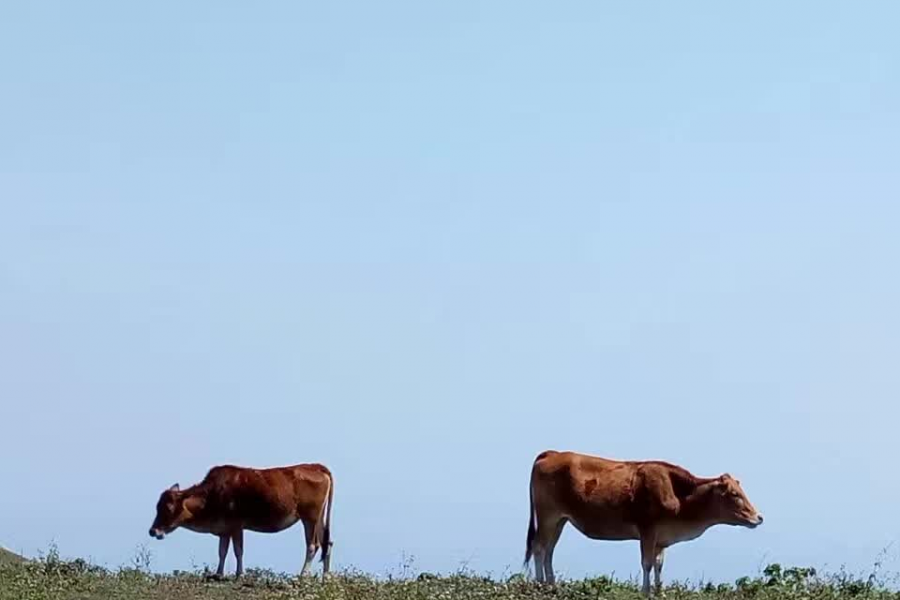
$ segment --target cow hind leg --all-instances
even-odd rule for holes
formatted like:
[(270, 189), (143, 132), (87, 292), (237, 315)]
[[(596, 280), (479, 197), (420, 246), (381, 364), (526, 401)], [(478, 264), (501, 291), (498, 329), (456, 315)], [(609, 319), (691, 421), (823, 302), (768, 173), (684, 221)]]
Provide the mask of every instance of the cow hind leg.
[(323, 579), (330, 571), (331, 558), (333, 545), (333, 542), (329, 541), (327, 547), (323, 546), (322, 551), (324, 555), (323, 560)]
[(552, 560), (554, 550), (562, 530), (566, 522), (565, 518), (557, 515), (537, 513), (537, 527), (532, 546), (532, 551), (535, 567), (535, 578), (537, 582), (555, 583), (555, 576), (553, 571)]
[(319, 543), (317, 537), (318, 529), (315, 521), (308, 521), (304, 520), (303, 522), (305, 533), (306, 547), (306, 551), (304, 563), (300, 573), (301, 576), (306, 575), (317, 551)]
[(552, 528), (548, 528), (548, 532), (546, 538), (542, 539), (544, 570), (545, 580), (551, 585), (555, 584), (555, 576), (553, 566), (553, 557), (555, 549), (567, 520), (561, 518)]
[(535, 581), (542, 584), (545, 580), (544, 569), (544, 551), (536, 542), (532, 550), (532, 556), (534, 564), (534, 571)]

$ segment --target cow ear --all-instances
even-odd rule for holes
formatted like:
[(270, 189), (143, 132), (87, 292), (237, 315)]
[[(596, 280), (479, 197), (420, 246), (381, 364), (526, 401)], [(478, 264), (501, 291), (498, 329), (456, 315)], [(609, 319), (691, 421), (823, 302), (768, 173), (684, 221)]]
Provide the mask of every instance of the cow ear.
[(180, 487), (178, 483), (176, 483), (168, 489), (170, 489), (170, 491), (176, 492), (180, 491)]

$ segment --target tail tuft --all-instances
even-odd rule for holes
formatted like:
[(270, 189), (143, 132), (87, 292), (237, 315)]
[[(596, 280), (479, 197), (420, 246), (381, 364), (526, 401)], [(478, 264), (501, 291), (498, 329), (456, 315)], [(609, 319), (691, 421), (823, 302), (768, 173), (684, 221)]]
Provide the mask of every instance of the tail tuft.
[(534, 508), (534, 496), (532, 483), (530, 480), (529, 485), (530, 511), (529, 514), (529, 524), (527, 533), (525, 558), (523, 564), (527, 567), (528, 564), (532, 557), (534, 540), (536, 535), (536, 516)]
[(329, 474), (329, 490), (327, 500), (327, 505), (324, 518), (321, 545), (322, 543), (321, 561), (324, 565), (323, 572), (323, 578), (330, 568), (330, 560), (333, 543), (331, 540), (331, 530), (332, 512), (334, 485), (334, 478)]

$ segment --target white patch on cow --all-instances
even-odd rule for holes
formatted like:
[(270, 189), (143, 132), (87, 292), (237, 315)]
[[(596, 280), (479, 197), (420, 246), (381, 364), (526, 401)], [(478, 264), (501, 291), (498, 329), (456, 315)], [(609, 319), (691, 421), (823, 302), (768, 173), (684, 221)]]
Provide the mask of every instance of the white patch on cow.
[(299, 520), (297, 515), (289, 515), (282, 519), (279, 525), (282, 529), (286, 529), (294, 525)]

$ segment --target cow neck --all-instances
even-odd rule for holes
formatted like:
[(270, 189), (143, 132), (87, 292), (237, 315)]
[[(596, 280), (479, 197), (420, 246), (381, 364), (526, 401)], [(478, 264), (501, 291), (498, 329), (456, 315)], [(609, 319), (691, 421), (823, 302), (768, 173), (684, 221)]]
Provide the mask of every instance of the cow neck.
[(208, 491), (204, 485), (200, 484), (187, 489), (183, 492), (184, 500), (184, 509), (191, 515), (191, 519), (202, 519), (204, 510), (207, 502)]
[(717, 479), (694, 478), (694, 490), (687, 497), (682, 500), (679, 515), (682, 519), (693, 522), (700, 525), (712, 526), (716, 520), (710, 518), (710, 514), (707, 509), (710, 503), (710, 495), (713, 491), (713, 485)]

